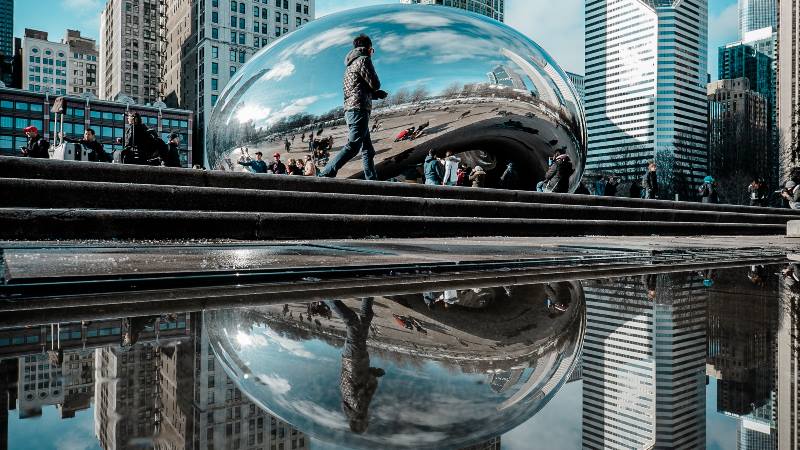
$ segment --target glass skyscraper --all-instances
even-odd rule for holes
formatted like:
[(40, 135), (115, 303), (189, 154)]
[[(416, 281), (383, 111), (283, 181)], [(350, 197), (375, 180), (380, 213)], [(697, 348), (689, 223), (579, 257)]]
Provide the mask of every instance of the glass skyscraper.
[(401, 0), (401, 3), (412, 4), (431, 4), (455, 7), (485, 15), (500, 21), (504, 21), (504, 0)]
[(744, 38), (746, 33), (768, 27), (775, 29), (777, 28), (776, 0), (739, 0), (738, 4), (740, 37)]
[(14, 0), (0, 0), (0, 53), (7, 58), (11, 58), (13, 55), (13, 8)]
[(624, 0), (612, 3), (605, 0), (586, 0), (585, 81), (585, 103), (588, 132), (587, 169), (612, 173), (628, 178), (638, 178), (643, 174), (648, 160), (657, 159), (661, 180), (683, 179), (680, 184), (690, 188), (698, 185), (705, 175), (707, 160), (706, 130), (707, 126), (706, 84), (707, 80), (707, 0)]

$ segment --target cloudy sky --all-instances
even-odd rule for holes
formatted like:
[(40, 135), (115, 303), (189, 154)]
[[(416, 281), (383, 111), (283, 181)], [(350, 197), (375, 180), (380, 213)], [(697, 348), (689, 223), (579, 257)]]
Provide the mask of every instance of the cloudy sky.
[[(506, 22), (524, 33), (541, 45), (568, 71), (583, 73), (583, 16), (584, 0), (560, 0), (556, 9), (553, 0), (506, 0)], [(52, 40), (60, 39), (67, 27), (81, 30), (84, 35), (95, 38), (99, 38), (99, 16), (105, 0), (38, 0), (36, 11), (50, 11), (49, 15), (30, 11), (32, 2), (28, 0), (15, 0), (14, 23), (16, 36), (22, 36), (25, 28), (34, 28), (49, 32)], [(709, 71), (716, 79), (717, 61), (716, 48), (737, 39), (737, 0), (709, 0)], [(317, 17), (348, 8), (397, 2), (392, 0), (317, 0)]]

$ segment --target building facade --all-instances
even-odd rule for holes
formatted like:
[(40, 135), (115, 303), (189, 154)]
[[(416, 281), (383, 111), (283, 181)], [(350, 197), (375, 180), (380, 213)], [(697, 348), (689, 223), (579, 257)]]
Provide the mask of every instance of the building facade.
[(581, 101), (585, 106), (585, 76), (569, 72), (566, 72), (570, 80), (578, 92)]
[(95, 40), (81, 36), (80, 31), (72, 30), (67, 30), (66, 35), (62, 42), (69, 46), (68, 59), (68, 83), (67, 94), (78, 94), (89, 93), (97, 97), (99, 92), (98, 87), (98, 61), (99, 53), (97, 49)]
[(5, 57), (10, 59), (13, 55), (13, 27), (14, 5), (14, 0), (0, 0), (0, 58)]
[[(180, 146), (181, 162), (184, 167), (191, 167), (193, 114), (189, 111), (170, 108), (160, 108), (153, 106), (127, 105), (123, 103), (90, 99), (74, 96), (66, 96), (63, 101), (64, 109), (63, 131), (67, 137), (81, 137), (86, 128), (91, 128), (95, 131), (98, 141), (103, 144), (106, 152), (121, 150), (121, 145), (117, 143), (117, 138), (122, 138), (125, 126), (125, 111), (138, 112), (147, 126), (158, 131), (164, 140), (173, 132), (180, 134), (182, 138)], [(0, 88), (0, 155), (18, 155), (20, 147), (27, 145), (27, 139), (22, 130), (29, 125), (35, 125), (52, 144), (55, 140), (55, 121), (51, 109), (56, 97), (18, 89)]]
[(484, 15), (495, 19), (502, 22), (504, 21), (504, 0), (401, 0), (401, 3), (412, 4), (425, 4), (449, 6), (458, 8)]
[(777, 64), (777, 108), (780, 157), (780, 171), (781, 181), (786, 180), (793, 169), (798, 166), (798, 136), (800, 132), (800, 5), (795, 1), (780, 1), (779, 6), (779, 14)]
[(47, 32), (29, 29), (25, 29), (25, 35), (22, 42), (22, 65), (23, 70), (22, 77), (22, 89), (34, 92), (48, 92), (54, 95), (66, 95), (69, 83), (68, 60), (69, 47), (67, 44), (49, 41)]
[(604, 0), (587, 0), (586, 5), (586, 111), (588, 131), (587, 170), (610, 172), (630, 178), (642, 176), (647, 160), (656, 160), (659, 166), (659, 178), (665, 182), (665, 191), (673, 190), (673, 186), (692, 192), (705, 175), (707, 164), (706, 132), (707, 32), (707, 0), (660, 1), (628, 0), (611, 3)]
[(235, 74), (255, 53), (275, 40), (315, 18), (315, 0), (272, 0), (257, 2), (206, 0), (166, 0), (167, 36), (162, 90), (164, 94), (164, 100), (169, 106), (192, 110), (196, 113), (198, 154), (202, 149), (205, 129), (216, 101), (227, 83)]
[(749, 32), (767, 27), (775, 29), (777, 26), (777, 9), (776, 4), (777, 0), (739, 0), (738, 5), (740, 37), (744, 37)]
[(142, 0), (138, 1), (108, 0), (101, 16), (100, 36), (100, 99), (115, 100), (121, 95), (131, 98), (138, 104), (152, 104), (160, 99), (159, 84), (161, 63), (159, 34), (162, 26), (158, 0)]

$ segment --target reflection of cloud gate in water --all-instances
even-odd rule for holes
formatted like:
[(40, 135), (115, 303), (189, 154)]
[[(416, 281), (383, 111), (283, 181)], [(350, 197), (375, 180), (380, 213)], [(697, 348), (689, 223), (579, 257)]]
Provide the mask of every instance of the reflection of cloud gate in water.
[[(342, 104), (342, 79), (345, 57), (358, 33), (367, 33), (376, 45), (374, 63), (389, 98), (374, 103), (371, 125), (379, 179), (411, 178), (431, 148), (443, 156), (448, 149), (463, 155), (467, 164), (481, 164), (488, 171), (487, 186), (495, 184), (509, 160), (519, 171), (520, 188), (532, 189), (545, 173), (548, 157), (557, 149), (566, 150), (576, 168), (570, 187), (576, 188), (585, 163), (586, 134), (582, 108), (568, 77), (538, 45), (509, 27), (482, 16), (448, 8), (434, 9), (408, 5), (388, 5), (346, 11), (309, 23), (255, 55), (226, 86), (211, 116), (206, 143), (210, 167), (225, 170), (246, 170), (237, 164), (245, 147), (251, 155), (258, 149), (266, 155), (285, 150), (285, 138), (293, 144), (288, 158), (300, 158), (309, 153), (309, 143), (302, 140), (312, 132), (332, 141), (335, 152), (347, 141)], [(342, 177), (361, 177), (361, 158), (355, 158), (338, 173)], [(427, 127), (411, 139), (395, 140), (402, 131), (428, 123)]]
[(268, 411), (317, 439), (357, 448), (459, 448), (497, 436), (523, 423), (539, 411), (561, 388), (575, 366), (582, 345), (585, 320), (584, 292), (578, 282), (562, 282), (554, 284), (470, 289), (320, 303), (280, 305), (206, 312), (203, 321), (216, 354), (243, 392)]

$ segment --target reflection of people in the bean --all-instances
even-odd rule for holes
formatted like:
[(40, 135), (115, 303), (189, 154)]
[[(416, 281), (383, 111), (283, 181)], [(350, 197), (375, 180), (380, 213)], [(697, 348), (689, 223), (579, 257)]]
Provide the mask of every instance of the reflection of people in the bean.
[(356, 433), (364, 433), (368, 426), (368, 407), (377, 388), (378, 383), (377, 379), (385, 374), (384, 369), (371, 367), (366, 343), (372, 319), (374, 315), (372, 308), (373, 298), (369, 297), (361, 300), (361, 308), (358, 315), (354, 312), (341, 301), (337, 300), (325, 302), (335, 314), (342, 319), (346, 328), (346, 339), (342, 356), (342, 366), (340, 380), (340, 385), (343, 411), (349, 420), (350, 430)]
[(548, 309), (551, 312), (550, 317), (562, 314), (567, 311), (572, 300), (573, 293), (572, 295), (569, 282), (558, 282), (554, 283), (549, 283), (544, 285), (544, 289), (547, 296), (545, 301)]

